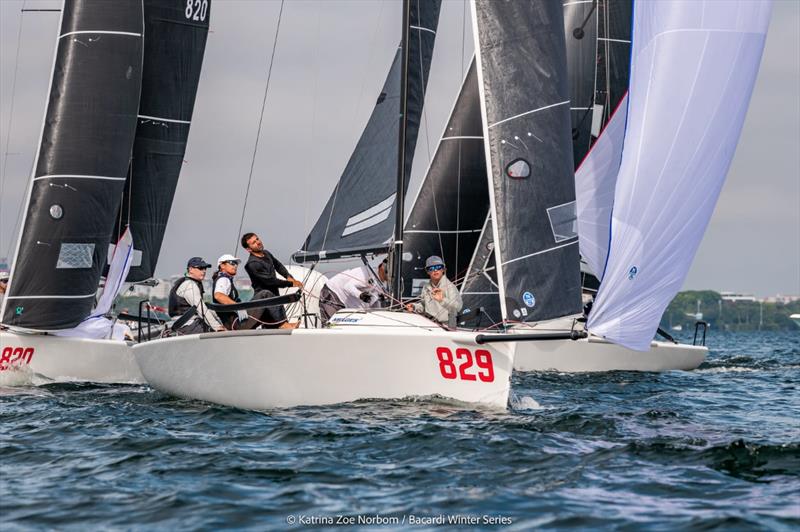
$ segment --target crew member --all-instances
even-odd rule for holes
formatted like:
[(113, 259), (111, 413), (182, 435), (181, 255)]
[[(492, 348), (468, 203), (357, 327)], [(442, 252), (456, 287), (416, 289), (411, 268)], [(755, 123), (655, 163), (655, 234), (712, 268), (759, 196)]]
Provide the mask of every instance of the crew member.
[(7, 289), (7, 286), (9, 278), (9, 272), (0, 272), (0, 300), (1, 302)]
[(192, 257), (187, 264), (187, 270), (184, 277), (178, 280), (173, 286), (169, 295), (169, 306), (168, 311), (170, 316), (178, 318), (191, 308), (195, 307), (196, 313), (189, 321), (175, 331), (183, 335), (203, 332), (208, 330), (221, 331), (226, 330), (215, 312), (207, 308), (203, 301), (204, 290), (203, 283), (207, 270), (211, 265), (207, 263), (200, 257)]
[[(214, 302), (218, 304), (229, 305), (241, 302), (238, 290), (235, 284), (235, 278), (240, 260), (230, 254), (224, 254), (218, 258), (218, 270), (212, 275), (212, 292)], [(233, 329), (235, 324), (237, 329), (254, 329), (259, 323), (255, 320), (249, 319), (248, 313), (242, 309), (238, 311), (219, 311), (217, 314), (227, 329)]]
[[(303, 284), (291, 276), (283, 264), (264, 248), (262, 241), (255, 233), (245, 233), (241, 239), (241, 245), (250, 255), (245, 268), (251, 280), (254, 293), (253, 299), (264, 299), (279, 296), (278, 288), (289, 287), (303, 288)], [(282, 305), (266, 307), (263, 316), (266, 327), (288, 328), (292, 329), (299, 326), (299, 322), (289, 323)], [(286, 280), (277, 279), (276, 273), (282, 275)]]
[(378, 263), (376, 268), (366, 264), (355, 268), (344, 271), (330, 278), (320, 292), (320, 315), (323, 326), (327, 324), (333, 314), (342, 308), (356, 309), (381, 308), (387, 300), (387, 274), (386, 270), (387, 260), (385, 259)]
[(420, 302), (406, 305), (406, 309), (411, 312), (424, 313), (436, 321), (452, 328), (456, 328), (456, 318), (463, 305), (462, 299), (457, 288), (446, 276), (446, 268), (443, 260), (437, 256), (429, 256), (426, 262), (425, 268), (430, 280), (423, 285)]

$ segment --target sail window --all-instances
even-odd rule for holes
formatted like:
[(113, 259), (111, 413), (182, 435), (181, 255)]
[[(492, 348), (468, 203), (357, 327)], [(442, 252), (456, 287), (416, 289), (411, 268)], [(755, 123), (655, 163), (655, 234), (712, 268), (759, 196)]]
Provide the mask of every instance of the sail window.
[(577, 226), (576, 201), (553, 207), (547, 209), (554, 238), (556, 243), (571, 239), (577, 237)]
[(50, 207), (49, 212), (50, 215), (53, 219), (58, 220), (62, 218), (63, 214), (63, 209), (60, 205), (56, 204), (55, 204)]
[(529, 177), (531, 172), (529, 163), (523, 159), (516, 159), (509, 164), (506, 168), (506, 172), (508, 176), (513, 179), (524, 179)]
[(56, 269), (70, 269), (91, 268), (93, 264), (93, 258), (95, 243), (61, 243)]

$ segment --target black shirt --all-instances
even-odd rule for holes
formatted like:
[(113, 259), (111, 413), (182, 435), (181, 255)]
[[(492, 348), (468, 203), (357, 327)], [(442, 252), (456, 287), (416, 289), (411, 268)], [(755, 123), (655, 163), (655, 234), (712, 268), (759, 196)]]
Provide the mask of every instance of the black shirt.
[(266, 289), (271, 291), (276, 294), (278, 289), (285, 287), (292, 287), (292, 282), (281, 280), (276, 277), (276, 272), (286, 278), (291, 276), (282, 263), (275, 258), (265, 249), (263, 258), (252, 254), (245, 265), (245, 269), (251, 279), (252, 287), (255, 292)]

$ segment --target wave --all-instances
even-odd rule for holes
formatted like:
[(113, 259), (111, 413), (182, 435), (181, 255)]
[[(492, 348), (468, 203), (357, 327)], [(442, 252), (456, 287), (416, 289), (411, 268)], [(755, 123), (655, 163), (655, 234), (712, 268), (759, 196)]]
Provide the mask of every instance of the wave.
[(688, 465), (702, 465), (740, 479), (752, 481), (770, 481), (772, 477), (783, 476), (800, 477), (800, 443), (770, 444), (749, 442), (743, 439), (738, 439), (727, 443), (714, 445), (704, 448), (699, 448), (679, 442), (658, 440), (643, 442), (634, 442), (624, 446), (622, 450), (657, 461), (663, 461), (666, 457), (670, 462)]

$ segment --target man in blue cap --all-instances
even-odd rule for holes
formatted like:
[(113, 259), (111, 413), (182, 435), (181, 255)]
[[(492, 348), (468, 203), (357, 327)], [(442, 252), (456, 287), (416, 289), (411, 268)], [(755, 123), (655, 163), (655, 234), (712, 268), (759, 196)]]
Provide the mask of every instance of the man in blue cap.
[(178, 318), (192, 307), (196, 307), (196, 314), (186, 323), (179, 328), (176, 332), (182, 335), (200, 333), (208, 330), (221, 331), (225, 329), (215, 312), (207, 308), (203, 301), (204, 290), (203, 283), (207, 269), (212, 266), (200, 257), (192, 257), (187, 263), (187, 270), (185, 276), (174, 284), (169, 295), (169, 316)]
[(446, 276), (446, 269), (444, 261), (439, 256), (430, 256), (426, 261), (425, 268), (430, 280), (423, 285), (419, 303), (405, 305), (408, 311), (426, 314), (436, 321), (455, 329), (456, 325), (456, 318), (463, 305), (462, 299), (458, 289)]

